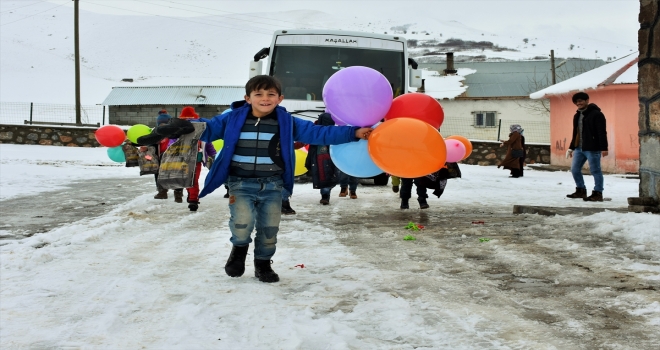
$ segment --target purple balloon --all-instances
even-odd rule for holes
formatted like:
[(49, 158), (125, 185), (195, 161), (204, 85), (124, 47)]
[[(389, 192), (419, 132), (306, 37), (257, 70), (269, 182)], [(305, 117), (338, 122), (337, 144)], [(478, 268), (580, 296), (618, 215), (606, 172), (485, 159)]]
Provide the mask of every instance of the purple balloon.
[(348, 125), (348, 124), (340, 119), (334, 114), (330, 112), (331, 116), (331, 117), (335, 122), (335, 124), (339, 126), (343, 126)]
[(387, 78), (379, 72), (371, 68), (360, 66), (352, 66), (338, 71), (329, 78), (323, 89), (323, 99), (327, 109), (332, 111), (333, 119), (342, 121), (349, 125), (365, 127), (370, 126), (380, 121), (388, 112), (392, 103), (393, 95), (392, 88)]

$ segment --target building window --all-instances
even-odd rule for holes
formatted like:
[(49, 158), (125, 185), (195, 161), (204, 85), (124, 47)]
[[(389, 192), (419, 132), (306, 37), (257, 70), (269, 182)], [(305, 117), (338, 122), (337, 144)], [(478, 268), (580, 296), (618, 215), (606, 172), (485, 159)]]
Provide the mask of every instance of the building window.
[(478, 112), (473, 112), (474, 116), (474, 127), (496, 127), (496, 118), (497, 112), (491, 111), (476, 111)]

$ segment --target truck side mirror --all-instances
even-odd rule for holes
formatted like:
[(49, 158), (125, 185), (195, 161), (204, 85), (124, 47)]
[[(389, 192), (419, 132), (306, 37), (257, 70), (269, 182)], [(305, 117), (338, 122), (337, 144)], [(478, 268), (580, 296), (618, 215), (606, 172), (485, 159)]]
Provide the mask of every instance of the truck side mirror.
[(422, 71), (421, 69), (417, 69), (409, 68), (409, 86), (412, 87), (418, 88), (422, 86)]
[(263, 67), (262, 61), (254, 62), (255, 61), (250, 61), (250, 65), (249, 78), (251, 78), (255, 76), (263, 74), (262, 73), (262, 65)]

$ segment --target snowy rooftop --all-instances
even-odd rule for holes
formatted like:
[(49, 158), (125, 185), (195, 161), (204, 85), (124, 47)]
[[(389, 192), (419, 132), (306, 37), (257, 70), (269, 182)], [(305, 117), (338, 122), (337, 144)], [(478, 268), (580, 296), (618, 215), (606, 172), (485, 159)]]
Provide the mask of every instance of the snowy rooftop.
[(601, 86), (616, 84), (637, 84), (638, 69), (637, 64), (639, 54), (635, 53), (608, 64), (607, 64), (541, 90), (530, 94), (530, 98), (535, 99), (539, 99), (544, 98), (549, 95), (555, 95), (567, 93), (574, 91), (581, 91), (591, 89), (595, 89)]
[[(464, 83), (467, 88), (463, 97), (497, 97), (526, 96), (531, 92), (551, 85), (551, 65), (549, 60), (535, 60), (533, 61), (474, 62), (455, 62), (454, 65), (460, 75), (465, 76)], [(563, 61), (557, 72), (557, 82), (572, 78), (585, 71), (604, 65), (605, 61), (598, 59), (586, 59), (568, 58)], [(419, 66), (428, 70), (442, 72), (446, 67), (446, 63), (420, 63)], [(473, 71), (470, 75), (462, 73), (460, 69), (468, 69)]]
[(143, 87), (139, 86), (137, 87), (114, 87), (103, 103), (105, 105), (152, 105), (195, 104), (228, 105), (234, 101), (242, 99), (245, 91), (243, 86), (161, 86)]
[(453, 99), (464, 93), (469, 87), (463, 84), (467, 75), (475, 73), (476, 70), (465, 68), (458, 69), (457, 74), (453, 75), (445, 76), (436, 71), (423, 69), (422, 72), (422, 76), (425, 81), (425, 91), (424, 93), (437, 99)]

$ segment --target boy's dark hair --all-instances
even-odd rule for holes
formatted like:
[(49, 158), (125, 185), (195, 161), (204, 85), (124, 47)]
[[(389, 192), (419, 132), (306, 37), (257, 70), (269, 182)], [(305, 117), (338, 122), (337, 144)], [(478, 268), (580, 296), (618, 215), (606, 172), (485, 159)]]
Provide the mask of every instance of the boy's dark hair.
[(283, 94), (281, 90), (282, 90), (281, 83), (274, 77), (266, 75), (258, 75), (248, 80), (245, 87), (246, 91), (246, 95), (250, 95), (251, 92), (263, 89), (267, 90), (272, 88), (276, 90), (279, 95)]
[(578, 92), (572, 96), (572, 102), (575, 104), (578, 99), (586, 101), (589, 99), (589, 95), (587, 93), (583, 92)]

